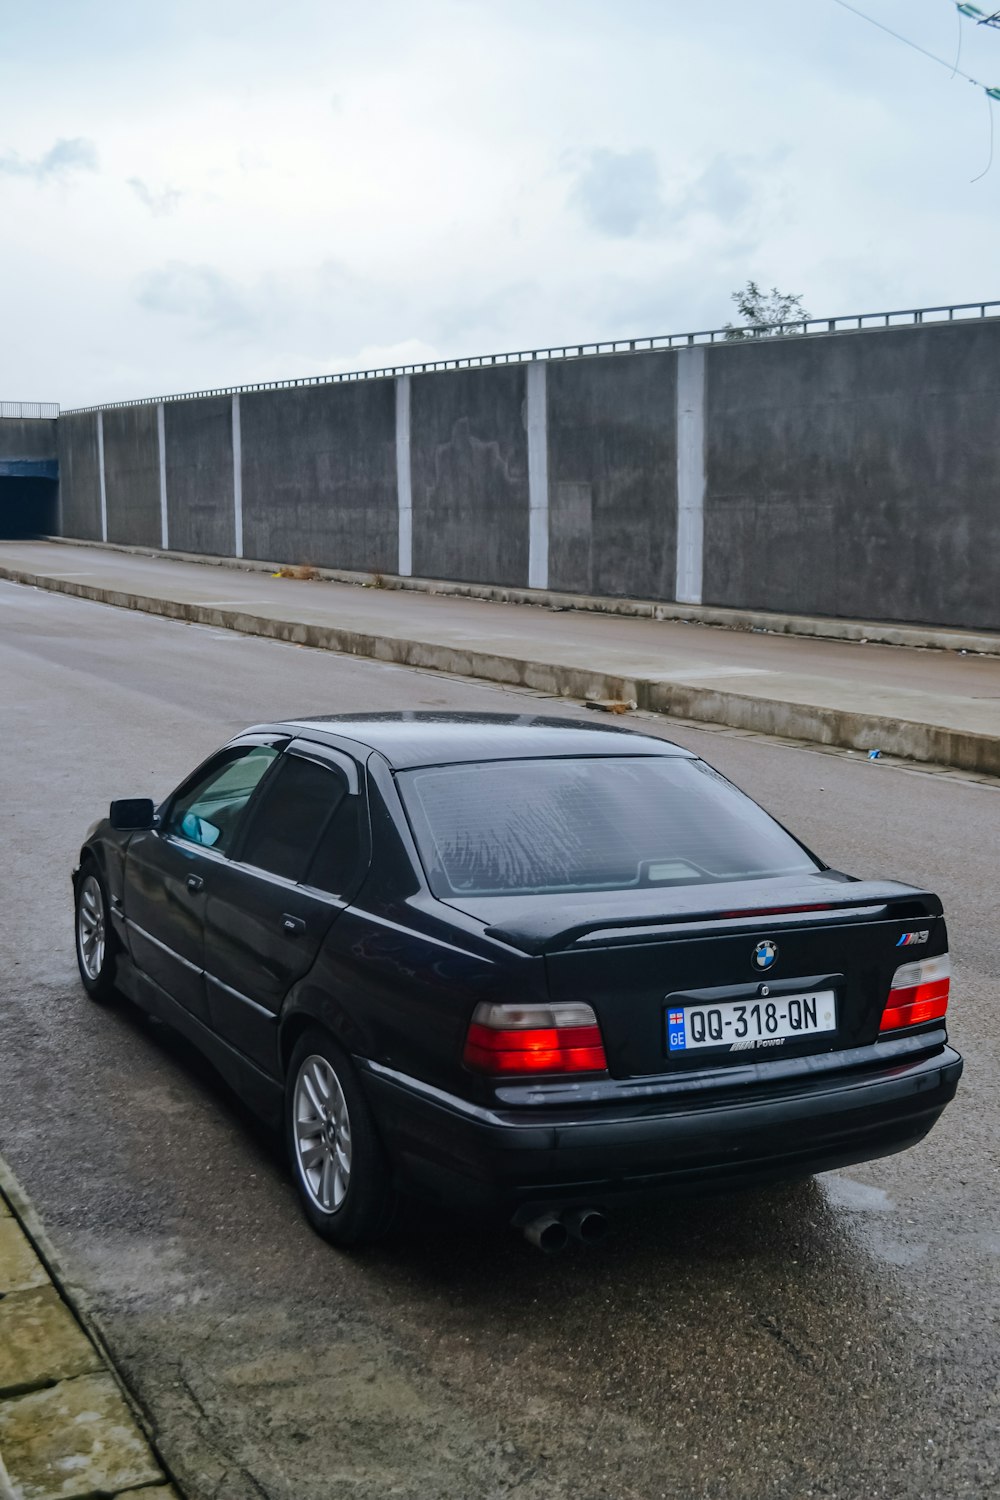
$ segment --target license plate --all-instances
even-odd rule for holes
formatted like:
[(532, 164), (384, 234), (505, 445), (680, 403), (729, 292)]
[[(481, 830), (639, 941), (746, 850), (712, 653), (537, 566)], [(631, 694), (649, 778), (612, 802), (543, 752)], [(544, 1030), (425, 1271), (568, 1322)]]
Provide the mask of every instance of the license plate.
[(818, 992), (747, 1001), (670, 1008), (667, 1012), (667, 1047), (672, 1054), (704, 1048), (726, 1048), (731, 1051), (763, 1049), (807, 1036), (836, 1030), (836, 1003), (833, 989)]

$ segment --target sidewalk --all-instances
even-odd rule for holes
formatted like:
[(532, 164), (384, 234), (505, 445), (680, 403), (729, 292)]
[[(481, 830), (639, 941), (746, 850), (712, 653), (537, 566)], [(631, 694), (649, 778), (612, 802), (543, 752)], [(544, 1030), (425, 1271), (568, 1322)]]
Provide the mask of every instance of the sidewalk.
[(709, 628), (694, 623), (540, 608), (451, 595), (275, 577), (267, 573), (63, 543), (0, 542), (0, 577), (164, 616), (402, 664), (531, 688), (559, 697), (634, 700), (642, 708), (693, 720), (941, 764), (976, 773), (1000, 776), (1000, 656)]
[(31, 1238), (22, 1220), (31, 1215), (19, 1189), (0, 1159), (0, 1355), (0, 1500), (93, 1500), (96, 1496), (135, 1500), (178, 1500), (144, 1437), (105, 1358), (62, 1295), (38, 1252), (38, 1232)]

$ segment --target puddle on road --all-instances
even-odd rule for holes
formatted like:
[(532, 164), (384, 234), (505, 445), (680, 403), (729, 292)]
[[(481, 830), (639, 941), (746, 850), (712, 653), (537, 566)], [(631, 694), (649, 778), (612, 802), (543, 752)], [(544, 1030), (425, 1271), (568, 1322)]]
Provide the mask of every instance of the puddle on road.
[(819, 1179), (820, 1185), (832, 1207), (860, 1212), (884, 1213), (893, 1211), (896, 1205), (885, 1191), (834, 1173), (826, 1173)]

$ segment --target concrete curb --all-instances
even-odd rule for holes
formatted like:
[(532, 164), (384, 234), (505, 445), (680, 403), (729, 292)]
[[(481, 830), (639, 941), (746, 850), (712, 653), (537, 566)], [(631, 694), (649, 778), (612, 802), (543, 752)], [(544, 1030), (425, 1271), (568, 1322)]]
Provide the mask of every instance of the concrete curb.
[[(119, 1372), (92, 1312), (84, 1289), (74, 1282), (63, 1267), (30, 1198), (5, 1160), (0, 1155), (0, 1203), (5, 1202), (15, 1223), (19, 1226), (45, 1276), (95, 1352), (100, 1366), (100, 1379), (109, 1378), (138, 1430), (139, 1436), (151, 1455), (160, 1474), (126, 1486), (126, 1490), (115, 1489), (114, 1493), (141, 1493), (181, 1500), (181, 1492), (159, 1450), (147, 1416)], [(0, 1500), (18, 1500), (20, 1490), (7, 1472), (0, 1455)], [(57, 1379), (54, 1386), (49, 1382), (26, 1393), (36, 1395), (52, 1391), (62, 1383)]]
[(1000, 738), (926, 723), (821, 706), (801, 704), (679, 684), (651, 682), (648, 694), (637, 694), (639, 705), (663, 714), (788, 738), (814, 741), (825, 745), (865, 751), (876, 746), (885, 754), (992, 776), (1000, 775)]
[(30, 1198), (5, 1160), (0, 1155), (0, 1193), (6, 1200), (15, 1218), (23, 1230), (45, 1270), (112, 1371), (130, 1406), (144, 1423), (141, 1410), (137, 1408), (127, 1388), (115, 1371), (109, 1352), (91, 1311), (86, 1292), (72, 1280), (60, 1261), (57, 1253)]
[(0, 565), (0, 577), (18, 583), (118, 607), (188, 622), (381, 661), (532, 689), (554, 697), (635, 700), (639, 708), (689, 720), (862, 751), (874, 746), (891, 755), (987, 775), (1000, 775), (1000, 738), (926, 723), (750, 695), (652, 678), (627, 678), (598, 671), (415, 640), (370, 634), (343, 628), (276, 619), (237, 610), (129, 593)]
[[(938, 650), (1000, 655), (1000, 633), (802, 615), (705, 605), (687, 605), (664, 601), (596, 596), (499, 585), (467, 583), (383, 574), (379, 586), (390, 590), (409, 591), (560, 610), (570, 610), (703, 625), (715, 628)], [(45, 536), (42, 541), (152, 558), (271, 574), (291, 564), (283, 562), (221, 557), (60, 536)], [(360, 586), (373, 587), (373, 572), (316, 567), (318, 579)]]

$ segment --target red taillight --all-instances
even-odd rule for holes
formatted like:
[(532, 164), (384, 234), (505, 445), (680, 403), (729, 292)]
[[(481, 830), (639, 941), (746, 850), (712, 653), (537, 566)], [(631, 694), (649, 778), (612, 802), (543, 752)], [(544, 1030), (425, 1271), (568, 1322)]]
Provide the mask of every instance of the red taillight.
[(950, 964), (948, 954), (904, 965), (896, 970), (880, 1026), (880, 1033), (913, 1026), (944, 1017), (948, 1006), (950, 983)]
[(533, 1006), (483, 1002), (476, 1007), (467, 1034), (463, 1056), (466, 1067), (496, 1075), (528, 1075), (552, 1073), (606, 1072), (607, 1064), (601, 1033), (593, 1009), (588, 1005), (573, 1003)]

